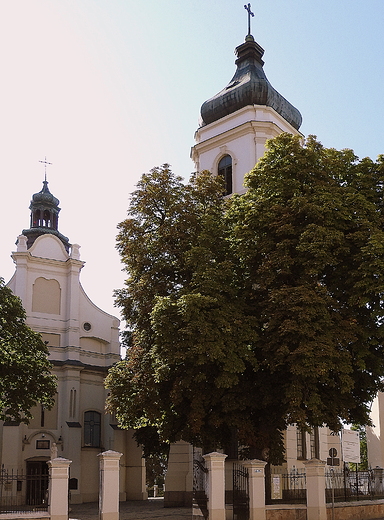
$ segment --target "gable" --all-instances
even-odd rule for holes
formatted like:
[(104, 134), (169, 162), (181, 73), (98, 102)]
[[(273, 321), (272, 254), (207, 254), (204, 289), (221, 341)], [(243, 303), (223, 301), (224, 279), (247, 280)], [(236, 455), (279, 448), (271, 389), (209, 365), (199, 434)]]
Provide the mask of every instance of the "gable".
[(66, 261), (69, 257), (68, 253), (66, 252), (63, 244), (57, 237), (52, 234), (46, 234), (37, 238), (32, 246), (29, 250), (32, 256), (36, 257), (52, 259), (57, 260)]

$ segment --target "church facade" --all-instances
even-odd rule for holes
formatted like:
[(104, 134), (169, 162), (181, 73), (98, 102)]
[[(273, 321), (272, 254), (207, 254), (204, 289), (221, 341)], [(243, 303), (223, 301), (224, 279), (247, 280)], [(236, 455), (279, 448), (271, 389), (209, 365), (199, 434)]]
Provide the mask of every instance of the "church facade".
[[(41, 334), (48, 347), (53, 372), (57, 377), (58, 385), (54, 408), (47, 411), (38, 405), (32, 412), (34, 417), (30, 424), (0, 423), (0, 460), (4, 471), (11, 470), (42, 476), (42, 486), (46, 485), (47, 462), (53, 454), (71, 460), (70, 473), (70, 496), (72, 504), (98, 500), (99, 485), (98, 454), (106, 450), (114, 450), (122, 453), (120, 499), (146, 499), (144, 459), (132, 436), (133, 432), (120, 430), (114, 418), (104, 411), (106, 395), (104, 380), (109, 367), (120, 359), (119, 320), (98, 308), (90, 301), (80, 283), (80, 273), (85, 263), (80, 259), (79, 245), (70, 243), (58, 230), (59, 200), (50, 193), (46, 179), (41, 191), (33, 195), (30, 207), (31, 213), (30, 227), (17, 237), (17, 250), (11, 254), (16, 268), (13, 276), (7, 285), (21, 299), (27, 315), (27, 325)], [(27, 503), (33, 503), (38, 497), (32, 496), (34, 489), (20, 489)]]

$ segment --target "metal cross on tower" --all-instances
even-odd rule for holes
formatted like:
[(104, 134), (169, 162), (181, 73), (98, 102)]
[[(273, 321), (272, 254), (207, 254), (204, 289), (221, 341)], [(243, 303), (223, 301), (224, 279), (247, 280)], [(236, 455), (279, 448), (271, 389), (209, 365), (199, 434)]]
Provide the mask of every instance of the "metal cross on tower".
[(244, 7), (247, 11), (248, 13), (248, 36), (252, 35), (251, 34), (251, 26), (250, 22), (251, 16), (254, 17), (254, 13), (251, 10), (251, 5), (249, 2), (248, 5), (244, 5)]
[(40, 160), (39, 162), (44, 164), (45, 172), (45, 182), (46, 180), (46, 169), (47, 165), (52, 165), (52, 163), (48, 162), (47, 163), (46, 157), (46, 155), (44, 161), (42, 161)]

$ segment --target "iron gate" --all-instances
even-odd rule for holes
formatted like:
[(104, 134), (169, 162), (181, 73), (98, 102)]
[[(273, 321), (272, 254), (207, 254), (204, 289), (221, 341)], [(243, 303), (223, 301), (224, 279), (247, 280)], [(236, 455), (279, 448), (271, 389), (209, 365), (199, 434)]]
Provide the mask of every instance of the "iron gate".
[(249, 506), (249, 476), (247, 468), (244, 468), (241, 464), (235, 463), (233, 465), (233, 520), (249, 520), (250, 515)]
[(27, 466), (27, 474), (16, 470), (8, 470), (2, 469), (0, 472), (0, 509), (1, 513), (10, 512), (27, 511), (31, 510), (36, 511), (46, 511), (48, 508), (48, 488), (49, 482), (48, 467), (44, 461), (44, 464), (39, 463)]
[(199, 452), (194, 452), (193, 469), (193, 519), (195, 520), (203, 518), (208, 520), (208, 512), (207, 477), (208, 470), (205, 466), (205, 461)]

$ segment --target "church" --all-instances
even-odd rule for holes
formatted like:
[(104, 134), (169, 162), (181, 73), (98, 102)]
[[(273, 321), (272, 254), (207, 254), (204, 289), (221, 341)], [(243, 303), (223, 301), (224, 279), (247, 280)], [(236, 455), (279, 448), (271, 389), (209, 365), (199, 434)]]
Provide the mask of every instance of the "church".
[[(77, 244), (72, 244), (59, 230), (59, 200), (49, 192), (48, 183), (44, 180), (42, 190), (33, 195), (30, 207), (31, 219), (29, 228), (24, 230), (17, 239), (17, 247), (12, 256), (16, 267), (15, 273), (8, 285), (22, 301), (28, 318), (26, 323), (41, 334), (49, 349), (53, 370), (58, 379), (58, 389), (54, 408), (48, 411), (38, 407), (33, 411), (34, 419), (29, 425), (6, 423), (0, 424), (0, 458), (4, 469), (44, 472), (53, 447), (58, 450), (58, 455), (72, 461), (70, 472), (71, 503), (98, 501), (98, 453), (110, 449), (123, 453), (121, 461), (120, 500), (146, 500), (144, 461), (130, 431), (121, 431), (114, 418), (103, 411), (106, 395), (104, 380), (109, 367), (119, 359), (119, 319), (102, 311), (90, 301), (80, 283), (80, 272), (84, 265)], [(244, 192), (244, 177), (264, 154), (266, 141), (284, 132), (300, 136), (301, 113), (272, 86), (264, 73), (263, 49), (254, 39), (249, 30), (244, 42), (236, 48), (235, 73), (227, 85), (217, 94), (202, 104), (200, 124), (195, 133), (195, 143), (190, 153), (197, 172), (207, 170), (224, 178), (226, 195)], [(326, 461), (332, 448), (341, 457), (340, 438), (325, 427), (306, 432), (293, 425), (285, 431), (286, 465), (288, 469), (303, 467), (304, 461), (314, 457)], [(171, 506), (191, 504), (193, 485), (193, 446), (180, 441), (171, 445), (165, 488), (165, 506)], [(234, 460), (227, 459), (229, 467)]]
[(88, 297), (80, 282), (80, 273), (85, 264), (80, 258), (80, 246), (72, 243), (59, 230), (59, 200), (50, 192), (46, 178), (40, 192), (33, 194), (30, 206), (30, 226), (17, 237), (16, 250), (11, 254), (16, 268), (13, 276), (7, 285), (21, 299), (27, 315), (27, 326), (40, 333), (49, 350), (49, 358), (52, 364), (52, 371), (57, 377), (58, 384), (54, 407), (50, 411), (38, 406), (32, 412), (34, 418), (28, 425), (11, 422), (0, 423), (0, 460), (4, 471), (14, 471), (41, 476), (41, 486), (31, 486), (17, 491), (28, 504), (37, 504), (43, 501), (47, 484), (47, 462), (53, 453), (72, 461), (70, 468), (70, 503), (98, 501), (99, 485), (98, 454), (106, 450), (122, 452), (120, 500), (142, 500), (146, 498), (145, 477), (145, 465), (141, 451), (132, 437), (133, 432), (120, 430), (115, 419), (104, 411), (106, 395), (104, 380), (109, 367), (120, 359), (119, 320), (98, 308)]

